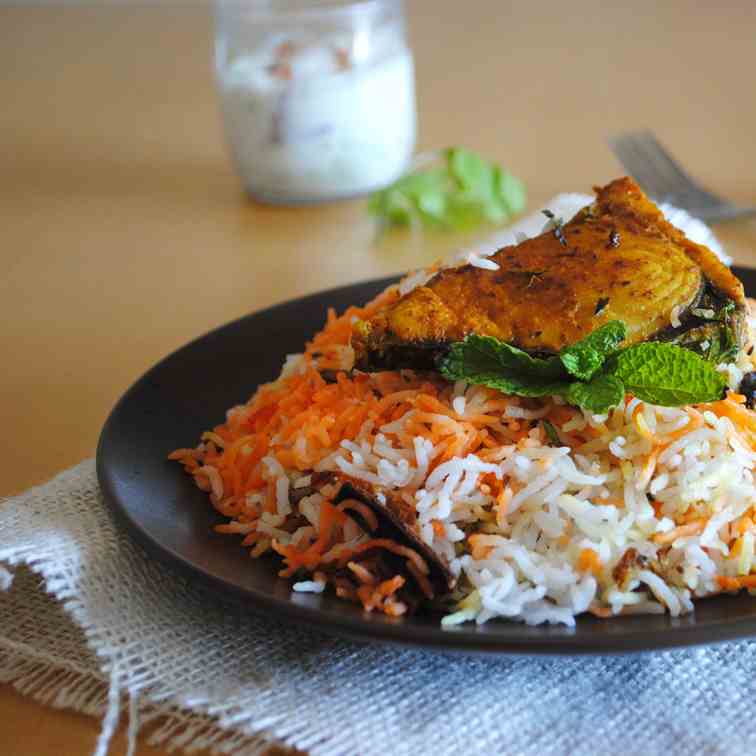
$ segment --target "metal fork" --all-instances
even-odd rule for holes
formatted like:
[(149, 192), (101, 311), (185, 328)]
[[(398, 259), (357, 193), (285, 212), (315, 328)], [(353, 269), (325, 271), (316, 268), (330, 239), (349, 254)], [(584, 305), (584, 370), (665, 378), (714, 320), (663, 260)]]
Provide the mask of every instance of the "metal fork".
[(695, 182), (672, 157), (649, 130), (619, 134), (608, 139), (610, 147), (627, 172), (633, 176), (647, 193), (656, 201), (670, 203), (707, 222), (734, 220), (756, 215), (756, 207), (746, 208), (739, 207), (708, 191)]

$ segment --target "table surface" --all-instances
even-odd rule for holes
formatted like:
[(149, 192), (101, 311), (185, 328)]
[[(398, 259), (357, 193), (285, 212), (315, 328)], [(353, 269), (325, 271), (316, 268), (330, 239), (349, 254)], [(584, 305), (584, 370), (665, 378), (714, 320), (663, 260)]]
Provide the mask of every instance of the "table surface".
[[(125, 389), (160, 357), (205, 331), (245, 313), (319, 289), (422, 266), (463, 246), (469, 237), (393, 232), (377, 238), (363, 200), (306, 208), (265, 207), (244, 197), (227, 156), (212, 82), (212, 14), (207, 6), (0, 7), (0, 92), (2, 275), (0, 279), (0, 354), (4, 354), (0, 392), (2, 474), (0, 496), (14, 494), (93, 454), (99, 431), (110, 408)], [(622, 173), (606, 145), (608, 134), (650, 126), (704, 184), (742, 204), (756, 204), (756, 100), (750, 96), (756, 55), (753, 39), (756, 5), (745, 0), (709, 4), (637, 2), (611, 8), (600, 0), (576, 0), (565, 15), (562, 4), (411, 0), (409, 18), (416, 61), (421, 151), (462, 143), (500, 161), (527, 182), (531, 209), (560, 191), (585, 191)], [(10, 754), (89, 754), (98, 726), (83, 716), (44, 709), (5, 686), (0, 686), (0, 721), (10, 723)], [(716, 228), (737, 263), (756, 265), (756, 222)], [(140, 756), (159, 752), (140, 744)]]

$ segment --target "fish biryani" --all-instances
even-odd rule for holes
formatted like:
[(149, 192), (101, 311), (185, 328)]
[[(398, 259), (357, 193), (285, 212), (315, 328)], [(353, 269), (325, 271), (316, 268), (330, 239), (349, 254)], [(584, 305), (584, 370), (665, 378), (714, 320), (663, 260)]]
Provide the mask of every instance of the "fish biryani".
[(756, 590), (756, 493), (752, 472), (756, 455), (755, 377), (749, 308), (740, 283), (710, 249), (695, 243), (668, 222), (631, 179), (622, 178), (596, 190), (596, 200), (567, 221), (548, 215), (542, 234), (484, 256), (469, 255), (464, 263), (421, 271), (390, 287), (369, 303), (329, 317), (302, 354), (289, 356), (277, 381), (259, 387), (246, 404), (229, 409), (224, 423), (202, 434), (198, 446), (172, 452), (225, 520), (216, 530), (238, 536), (254, 558), (273, 552), (295, 591), (328, 592), (393, 617), (430, 609), (443, 611), (443, 625), (501, 617), (525, 622), (571, 624), (584, 611), (602, 617), (633, 613), (687, 614), (696, 599), (727, 591)]

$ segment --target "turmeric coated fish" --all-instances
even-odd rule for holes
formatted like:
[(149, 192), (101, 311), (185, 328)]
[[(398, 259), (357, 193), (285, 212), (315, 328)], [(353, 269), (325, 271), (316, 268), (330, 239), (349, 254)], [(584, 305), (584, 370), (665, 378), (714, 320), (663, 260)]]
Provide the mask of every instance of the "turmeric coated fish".
[(410, 368), (432, 370), (449, 345), (472, 333), (494, 337), (535, 354), (554, 354), (611, 320), (622, 320), (628, 328), (627, 345), (653, 339), (671, 341), (715, 359), (741, 345), (745, 306), (743, 286), (711, 250), (692, 241), (670, 224), (631, 178), (624, 177), (595, 190), (597, 200), (563, 224), (557, 219), (539, 236), (500, 250), (489, 258), (499, 266), (495, 271), (468, 265), (441, 270), (428, 281), (366, 320), (356, 324), (352, 341), (356, 367), (363, 370)]

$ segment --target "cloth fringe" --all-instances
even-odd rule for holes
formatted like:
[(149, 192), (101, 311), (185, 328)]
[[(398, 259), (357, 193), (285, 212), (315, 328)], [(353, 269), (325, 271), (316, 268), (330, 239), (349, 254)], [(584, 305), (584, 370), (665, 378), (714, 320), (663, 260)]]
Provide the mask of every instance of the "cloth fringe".
[(263, 756), (277, 742), (268, 738), (250, 735), (222, 727), (215, 718), (180, 708), (173, 704), (156, 705), (144, 700), (139, 693), (128, 692), (128, 704), (123, 703), (117, 674), (111, 674), (110, 680), (82, 669), (68, 668), (49, 659), (30, 658), (23, 651), (6, 647), (11, 646), (0, 637), (0, 683), (9, 684), (22, 695), (51, 708), (75, 711), (94, 717), (104, 717), (93, 756), (106, 756), (119, 720), (125, 708), (128, 715), (126, 756), (133, 756), (136, 750), (138, 736), (143, 736), (149, 745), (165, 748), (169, 751), (179, 750), (189, 754), (205, 751), (215, 754), (234, 754), (238, 756)]

